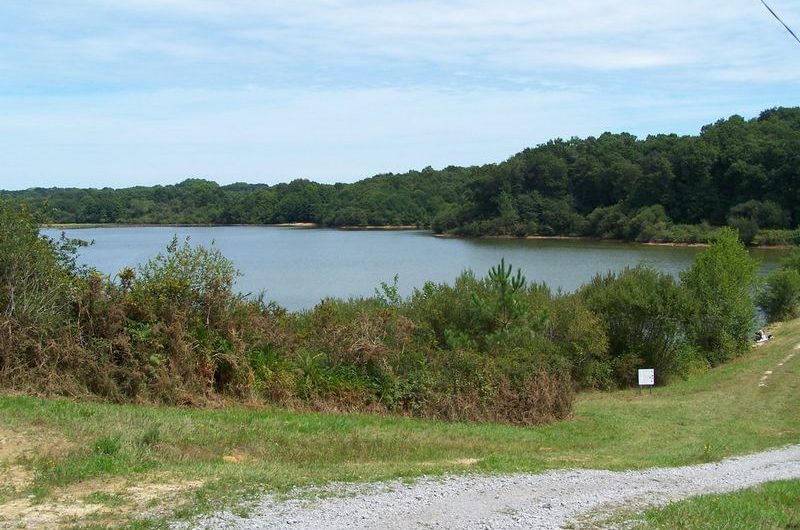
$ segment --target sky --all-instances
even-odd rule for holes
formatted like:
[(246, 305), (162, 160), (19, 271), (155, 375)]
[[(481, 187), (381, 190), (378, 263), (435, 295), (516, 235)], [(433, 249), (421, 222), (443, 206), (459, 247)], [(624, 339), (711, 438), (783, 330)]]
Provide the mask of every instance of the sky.
[[(498, 162), (549, 139), (627, 131), (642, 138), (655, 133), (697, 134), (702, 125), (736, 114), (750, 119), (766, 108), (800, 105), (800, 46), (758, 0), (653, 0), (630, 2), (604, 0), (81, 0), (2, 0), (0, 7), (0, 189), (43, 187), (117, 187), (176, 183), (188, 178), (207, 178), (223, 184), (235, 182), (279, 183), (302, 177), (322, 182), (350, 182), (380, 173)], [(768, 0), (771, 6), (796, 33), (800, 30), (800, 1)]]

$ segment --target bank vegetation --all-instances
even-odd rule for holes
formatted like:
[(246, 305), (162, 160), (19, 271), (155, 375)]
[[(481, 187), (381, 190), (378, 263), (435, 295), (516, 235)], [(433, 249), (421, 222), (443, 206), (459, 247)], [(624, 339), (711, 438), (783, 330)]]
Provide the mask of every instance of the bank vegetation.
[[(726, 362), (749, 350), (756, 321), (756, 264), (732, 229), (720, 229), (714, 242), (679, 279), (642, 265), (598, 276), (574, 293), (551, 292), (545, 285), (528, 282), (520, 272), (502, 261), (482, 277), (466, 271), (451, 284), (427, 283), (407, 297), (400, 297), (395, 282), (382, 283), (371, 298), (323, 300), (311, 310), (292, 313), (259, 297), (244, 297), (233, 290), (238, 271), (218, 250), (173, 239), (162, 254), (109, 278), (76, 263), (77, 240), (52, 240), (39, 234), (40, 219), (16, 203), (0, 201), (0, 388), (43, 395), (79, 396), (115, 402), (205, 405), (231, 399), (250, 404), (272, 404), (295, 409), (355, 411), (396, 414), (438, 419), (535, 424), (566, 418), (571, 412), (575, 391), (635, 386), (637, 367), (655, 367), (659, 385)], [(791, 317), (798, 309), (798, 259), (796, 254), (771, 279), (759, 299), (771, 318)]]

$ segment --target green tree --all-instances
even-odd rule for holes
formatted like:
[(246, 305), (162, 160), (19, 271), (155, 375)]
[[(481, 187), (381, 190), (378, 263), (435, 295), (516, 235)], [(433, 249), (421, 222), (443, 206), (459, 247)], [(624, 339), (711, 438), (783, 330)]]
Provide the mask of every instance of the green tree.
[(649, 241), (661, 234), (665, 233), (670, 224), (670, 221), (662, 205), (658, 204), (652, 206), (640, 209), (629, 221), (626, 228), (626, 233), (627, 239), (639, 241)]
[(497, 223), (500, 228), (507, 232), (509, 231), (513, 231), (520, 219), (511, 194), (502, 191), (498, 198), (498, 212)]
[(757, 261), (751, 257), (739, 239), (738, 232), (729, 228), (723, 228), (718, 232), (712, 245), (698, 254), (692, 267), (681, 275), (682, 282), (688, 290), (693, 301), (693, 309), (689, 326), (692, 339), (712, 365), (724, 362), (746, 351), (750, 343), (756, 320), (756, 314), (753, 293), (756, 282)]
[(527, 314), (528, 305), (524, 295), (526, 291), (526, 280), (519, 268), (514, 276), (513, 268), (510, 264), (506, 266), (503, 257), (498, 265), (490, 269), (486, 283), (490, 290), (487, 296), (481, 296), (476, 293), (473, 297), (473, 301), (480, 311), (489, 315), (489, 320), (493, 323), (489, 326), (493, 330), (508, 331), (514, 322)]
[(739, 230), (741, 239), (746, 243), (751, 243), (760, 228), (787, 228), (790, 223), (789, 215), (780, 205), (773, 201), (750, 200), (746, 202), (738, 204), (730, 209), (727, 219), (729, 225)]

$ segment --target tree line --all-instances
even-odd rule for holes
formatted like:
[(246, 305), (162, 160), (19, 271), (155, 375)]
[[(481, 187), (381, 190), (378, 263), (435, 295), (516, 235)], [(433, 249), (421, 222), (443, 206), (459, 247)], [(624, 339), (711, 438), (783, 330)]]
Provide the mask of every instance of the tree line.
[(628, 133), (605, 133), (597, 137), (558, 139), (525, 150), (500, 163), (469, 167), (427, 168), (402, 174), (384, 174), (349, 184), (322, 184), (302, 179), (273, 186), (241, 183), (223, 186), (207, 180), (190, 179), (175, 185), (113, 189), (38, 188), (1, 193), (34, 208), (44, 209), (47, 219), (56, 223), (131, 223), (264, 224), (310, 222), (326, 226), (411, 225), (459, 235), (568, 235), (644, 241), (709, 241), (718, 226), (734, 226), (746, 243), (800, 243), (800, 108), (773, 108), (748, 121), (737, 115), (703, 127), (698, 135), (658, 134), (640, 140)]

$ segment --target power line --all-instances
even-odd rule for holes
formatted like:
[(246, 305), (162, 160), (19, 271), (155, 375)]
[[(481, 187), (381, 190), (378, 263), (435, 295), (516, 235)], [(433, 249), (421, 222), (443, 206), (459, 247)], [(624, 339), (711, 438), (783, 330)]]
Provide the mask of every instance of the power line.
[(766, 2), (765, 0), (761, 0), (761, 2), (769, 11), (785, 28), (794, 38), (800, 44), (800, 39), (789, 26), (785, 23), (783, 21), (773, 10)]

